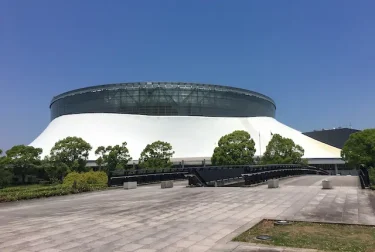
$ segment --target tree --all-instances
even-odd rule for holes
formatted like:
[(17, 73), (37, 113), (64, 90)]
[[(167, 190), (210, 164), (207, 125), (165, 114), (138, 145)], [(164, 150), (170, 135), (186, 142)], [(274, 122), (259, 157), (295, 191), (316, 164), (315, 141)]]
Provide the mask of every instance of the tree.
[(13, 174), (9, 168), (7, 167), (6, 166), (6, 158), (3, 156), (1, 156), (2, 154), (2, 150), (0, 149), (0, 188), (1, 188), (10, 184), (11, 184), (12, 180)]
[(107, 150), (104, 146), (100, 146), (96, 149), (95, 154), (95, 155), (99, 155), (99, 156), (96, 161), (97, 165), (99, 166), (99, 170), (102, 170), (102, 166), (104, 162), (104, 159), (107, 154)]
[(226, 135), (221, 137), (218, 143), (218, 147), (215, 148), (211, 161), (213, 165), (246, 165), (254, 163), (254, 155), (256, 151), (255, 147), (255, 143), (248, 132), (242, 130), (238, 130)]
[[(108, 174), (116, 169), (124, 169), (129, 161), (131, 160), (127, 146), (127, 142), (123, 142), (121, 146), (119, 145), (105, 147), (101, 146), (98, 147), (95, 152), (96, 155), (100, 155), (96, 162), (99, 166), (101, 170), (103, 170)], [(105, 168), (102, 167), (102, 165), (105, 165)]]
[(53, 162), (58, 163), (63, 163), (67, 165), (71, 171), (75, 171), (79, 172), (86, 171), (86, 165), (90, 150), (92, 149), (91, 145), (79, 137), (68, 137), (55, 143), (54, 147), (51, 150), (50, 154), (50, 158)]
[(42, 150), (41, 148), (34, 148), (33, 146), (17, 145), (7, 151), (6, 154), (7, 163), (13, 168), (13, 172), (16, 176), (20, 176), (22, 178), (22, 182), (25, 183), (25, 178), (27, 174), (32, 174), (37, 166), (40, 165), (41, 160), (40, 157)]
[(124, 169), (128, 163), (131, 159), (129, 152), (127, 148), (127, 143), (123, 142), (121, 146), (120, 145), (116, 145), (112, 147), (110, 146), (107, 147), (108, 154), (105, 160), (105, 161), (107, 165), (107, 174), (112, 171), (116, 169)]
[(172, 167), (173, 164), (170, 160), (174, 153), (174, 152), (170, 143), (167, 142), (157, 141), (150, 144), (148, 144), (142, 152), (139, 159), (139, 166), (142, 168), (155, 169), (159, 169)]
[(49, 181), (53, 182), (58, 180), (59, 181), (63, 181), (64, 176), (68, 173), (69, 167), (64, 163), (58, 161), (54, 161), (48, 156), (44, 156), (46, 157), (42, 160), (42, 164), (41, 167), (45, 172), (48, 176)]
[(304, 149), (299, 145), (295, 144), (293, 140), (289, 138), (285, 138), (278, 134), (273, 134), (273, 136), (266, 148), (266, 151), (261, 159), (261, 163), (264, 164), (307, 164), (306, 160), (303, 160), (302, 157), (304, 154)]
[(341, 153), (341, 157), (349, 164), (357, 167), (362, 164), (368, 167), (375, 167), (375, 129), (365, 129), (365, 130), (354, 133), (350, 135), (348, 140), (345, 143), (342, 149)]

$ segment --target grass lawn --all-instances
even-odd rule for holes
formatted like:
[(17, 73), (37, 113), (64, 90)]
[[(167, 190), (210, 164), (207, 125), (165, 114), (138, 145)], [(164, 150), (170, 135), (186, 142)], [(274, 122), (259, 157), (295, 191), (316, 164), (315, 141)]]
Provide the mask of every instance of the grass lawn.
[[(375, 227), (369, 226), (351, 225), (329, 224), (302, 222), (293, 222), (289, 225), (274, 225), (274, 221), (270, 220), (263, 220), (255, 226), (236, 237), (232, 240), (235, 241), (257, 243), (278, 246), (315, 249), (326, 251), (364, 252), (375, 252)], [(268, 241), (262, 241), (255, 238), (259, 235), (267, 235), (272, 236), (272, 239)]]

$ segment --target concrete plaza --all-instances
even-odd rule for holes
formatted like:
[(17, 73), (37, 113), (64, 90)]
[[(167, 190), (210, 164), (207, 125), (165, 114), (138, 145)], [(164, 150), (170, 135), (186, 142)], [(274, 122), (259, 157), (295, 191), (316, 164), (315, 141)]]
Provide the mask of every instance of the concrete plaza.
[(305, 176), (282, 180), (278, 189), (268, 189), (265, 185), (247, 188), (235, 187), (203, 188), (186, 188), (186, 182), (177, 182), (172, 189), (160, 189), (160, 184), (139, 187), (133, 190), (118, 189), (52, 198), (0, 204), (0, 251), (48, 251), (52, 252), (65, 251), (136, 251), (140, 252), (169, 251), (235, 251), (303, 251), (299, 249), (270, 248), (249, 244), (231, 242), (232, 238), (246, 230), (264, 218), (368, 224), (375, 225), (375, 194), (371, 191), (358, 189), (358, 178), (347, 176), (343, 177), (335, 176), (329, 178), (333, 180), (334, 190), (321, 190), (321, 182), (326, 176)]

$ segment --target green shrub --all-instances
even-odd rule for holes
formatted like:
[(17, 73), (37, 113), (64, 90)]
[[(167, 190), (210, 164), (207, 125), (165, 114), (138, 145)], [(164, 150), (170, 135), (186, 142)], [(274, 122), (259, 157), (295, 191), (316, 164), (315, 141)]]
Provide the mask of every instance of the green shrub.
[(76, 186), (79, 187), (84, 187), (87, 185), (107, 185), (108, 178), (105, 172), (101, 171), (93, 172), (95, 171), (88, 171), (90, 172), (82, 173), (72, 172), (67, 175), (64, 179), (63, 184), (66, 185), (73, 186), (74, 182), (75, 180), (76, 182)]
[(105, 189), (107, 185), (82, 184), (76, 188), (72, 188), (72, 186), (68, 185), (64, 185), (58, 184), (60, 185), (36, 185), (15, 187), (11, 187), (0, 190), (0, 202), (4, 202), (21, 200), (45, 197), (64, 195), (72, 194), (90, 191), (100, 190)]
[(98, 172), (90, 171), (82, 174), (84, 178), (84, 179), (87, 183), (88, 184), (105, 185), (107, 185), (108, 181), (108, 177), (106, 173), (102, 171), (96, 171)]
[[(108, 178), (105, 172), (99, 172), (89, 171), (91, 172), (84, 173), (70, 172), (64, 179), (63, 184), (57, 184), (53, 185), (49, 184), (39, 184), (24, 186), (17, 186), (0, 189), (0, 202), (12, 201), (28, 199), (46, 197), (79, 193), (84, 192), (97, 190), (101, 190), (107, 188), (107, 182)], [(76, 182), (74, 185), (74, 181)]]
[(35, 185), (31, 185), (15, 186), (7, 187), (0, 190), (0, 194), (3, 193), (12, 193), (21, 191), (30, 190), (34, 190), (43, 188), (49, 186), (47, 185), (41, 185), (33, 184)]
[(75, 180), (77, 184), (81, 184), (85, 183), (85, 181), (81, 173), (75, 172), (70, 172), (65, 177), (63, 181), (63, 185), (72, 186), (74, 182)]
[(0, 188), (10, 185), (12, 181), (13, 174), (9, 171), (0, 167)]
[(12, 187), (1, 190), (0, 191), (0, 202), (9, 201), (28, 199), (36, 198), (45, 197), (60, 195), (65, 195), (71, 193), (71, 189), (70, 187), (58, 185), (58, 186), (33, 185), (33, 186)]
[(369, 175), (370, 183), (372, 186), (375, 186), (375, 168), (369, 168), (368, 171)]

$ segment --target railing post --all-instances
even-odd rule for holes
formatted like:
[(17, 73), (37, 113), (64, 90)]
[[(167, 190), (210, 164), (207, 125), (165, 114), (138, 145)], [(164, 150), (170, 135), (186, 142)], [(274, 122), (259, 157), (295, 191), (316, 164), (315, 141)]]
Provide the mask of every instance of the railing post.
[(107, 186), (110, 187), (111, 185), (111, 180), (112, 174), (110, 171), (108, 174)]
[(335, 175), (338, 175), (338, 169), (337, 164), (334, 164), (335, 171)]

